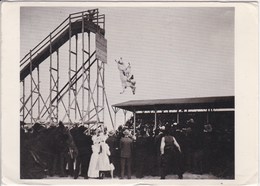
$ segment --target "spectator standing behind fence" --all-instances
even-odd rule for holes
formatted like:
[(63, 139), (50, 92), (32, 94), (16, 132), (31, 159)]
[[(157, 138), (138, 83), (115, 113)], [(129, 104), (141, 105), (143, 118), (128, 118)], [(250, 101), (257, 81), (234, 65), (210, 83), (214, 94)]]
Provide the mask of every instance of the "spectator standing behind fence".
[[(179, 145), (174, 137), (170, 135), (170, 126), (168, 125), (166, 125), (165, 130), (165, 135), (166, 136), (162, 137), (160, 151), (161, 149), (161, 159), (162, 157), (161, 164), (161, 179), (165, 179), (165, 178), (167, 174), (171, 169), (176, 157), (174, 155), (174, 147), (175, 145), (180, 153), (181, 151), (180, 147)], [(179, 176), (179, 179), (182, 179), (182, 174), (180, 171), (179, 167), (176, 167), (178, 176)]]
[(120, 179), (122, 179), (124, 178), (125, 170), (125, 165), (127, 165), (127, 175), (128, 179), (131, 179), (131, 168), (133, 149), (133, 140), (129, 137), (130, 133), (127, 129), (123, 132), (124, 136), (120, 141), (120, 148), (121, 166), (121, 175)]

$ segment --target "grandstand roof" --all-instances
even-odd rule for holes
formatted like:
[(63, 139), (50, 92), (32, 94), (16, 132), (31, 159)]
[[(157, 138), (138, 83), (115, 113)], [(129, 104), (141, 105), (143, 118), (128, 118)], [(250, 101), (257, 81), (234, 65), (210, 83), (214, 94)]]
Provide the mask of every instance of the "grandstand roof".
[(222, 97), (205, 97), (185, 98), (165, 99), (143, 100), (133, 100), (113, 105), (111, 106), (118, 108), (130, 111), (140, 111), (161, 110), (167, 110), (188, 109), (201, 109), (222, 108), (230, 108), (230, 109), (234, 108), (234, 96), (226, 96)]

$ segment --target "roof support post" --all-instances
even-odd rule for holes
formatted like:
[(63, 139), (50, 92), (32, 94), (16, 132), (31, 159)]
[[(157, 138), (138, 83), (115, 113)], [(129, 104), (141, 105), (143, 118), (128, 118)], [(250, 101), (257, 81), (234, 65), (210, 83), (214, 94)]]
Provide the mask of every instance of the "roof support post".
[(116, 113), (118, 112), (114, 111), (114, 117), (115, 129), (117, 125), (116, 122)]
[(134, 137), (136, 134), (136, 113), (135, 109), (133, 113), (134, 117)]
[(119, 110), (118, 108), (114, 107), (112, 107), (112, 108), (114, 112), (114, 122), (115, 126), (114, 124), (114, 128), (116, 131), (116, 115)]
[(155, 124), (154, 128), (156, 129), (157, 125), (157, 110), (153, 110), (155, 111), (155, 118), (154, 119), (155, 121), (154, 126)]
[(177, 109), (177, 121), (176, 121), (179, 125), (179, 115), (180, 117), (179, 113), (179, 109)]
[(206, 120), (207, 118), (206, 122), (209, 123), (209, 114), (208, 110), (210, 109), (207, 109), (207, 116)]
[(123, 110), (124, 116), (124, 124), (126, 124), (126, 118), (127, 110)]

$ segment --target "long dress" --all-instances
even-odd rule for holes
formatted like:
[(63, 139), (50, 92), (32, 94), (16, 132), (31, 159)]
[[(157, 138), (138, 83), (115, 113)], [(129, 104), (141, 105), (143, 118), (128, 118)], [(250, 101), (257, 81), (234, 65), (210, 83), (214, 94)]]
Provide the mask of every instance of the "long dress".
[(96, 143), (95, 142), (92, 146), (92, 153), (89, 166), (88, 173), (88, 177), (91, 178), (98, 178), (99, 176), (99, 169), (98, 164), (99, 154), (98, 154), (100, 150), (100, 144)]
[(98, 167), (100, 171), (109, 171), (111, 170), (111, 166), (109, 160), (110, 153), (109, 148), (109, 147), (105, 142), (101, 142), (101, 153), (99, 154), (98, 161)]

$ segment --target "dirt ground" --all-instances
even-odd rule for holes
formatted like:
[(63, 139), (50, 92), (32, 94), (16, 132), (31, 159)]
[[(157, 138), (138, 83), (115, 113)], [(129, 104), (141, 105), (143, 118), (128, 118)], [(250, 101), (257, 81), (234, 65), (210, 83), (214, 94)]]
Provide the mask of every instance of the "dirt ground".
[[(213, 175), (209, 174), (201, 174), (203, 175), (188, 173), (184, 173), (183, 175), (183, 179), (219, 179), (219, 178)], [(74, 178), (69, 176), (67, 177), (61, 177), (63, 178), (56, 176), (52, 177), (48, 177), (45, 179), (72, 179)], [(143, 178), (141, 179), (158, 179), (159, 181), (160, 177), (158, 176), (146, 176)], [(176, 175), (168, 175), (167, 174), (166, 179), (178, 179), (178, 176)], [(132, 176), (131, 179), (138, 179), (134, 176)], [(117, 177), (116, 177), (112, 179), (118, 180), (120, 179)], [(79, 176), (78, 179), (84, 179), (84, 178)], [(106, 177), (108, 178), (103, 178), (106, 179), (111, 179), (110, 177)], [(90, 178), (89, 180), (91, 180)]]

